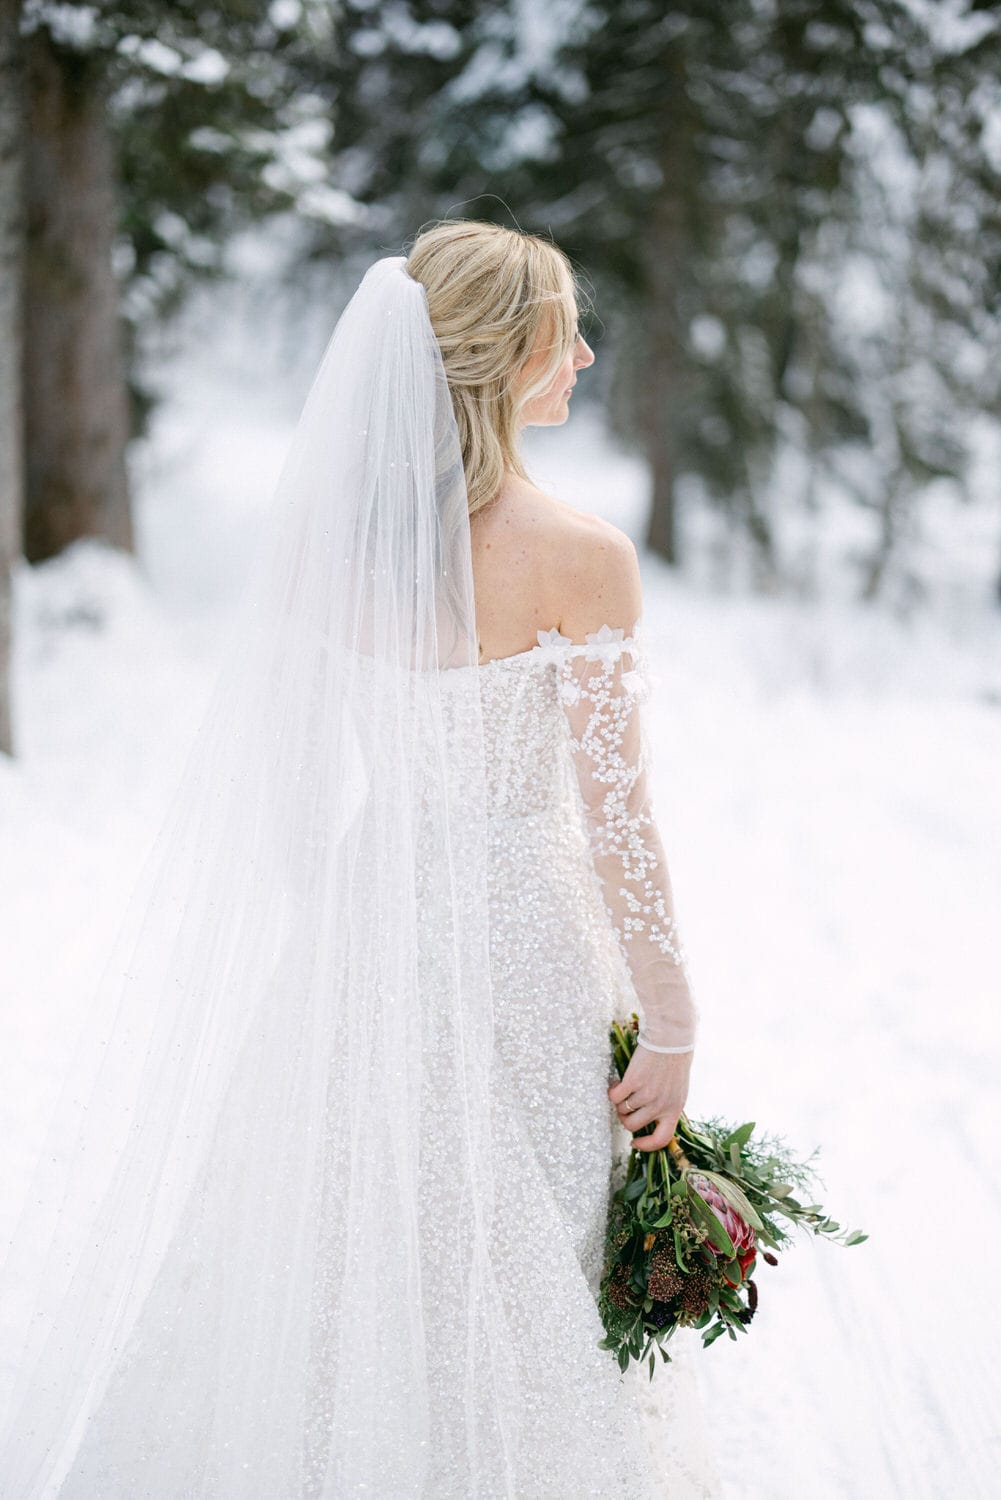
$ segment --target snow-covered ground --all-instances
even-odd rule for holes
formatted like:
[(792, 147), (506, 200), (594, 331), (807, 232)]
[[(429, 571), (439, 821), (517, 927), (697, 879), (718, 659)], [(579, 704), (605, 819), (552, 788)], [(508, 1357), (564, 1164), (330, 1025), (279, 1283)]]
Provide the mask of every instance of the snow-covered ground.
[[(870, 1240), (851, 1250), (805, 1237), (758, 1277), (761, 1308), (746, 1338), (719, 1341), (703, 1356), (702, 1380), (721, 1468), (732, 1500), (987, 1498), (1001, 1468), (994, 1361), (1001, 1324), (991, 1277), (1001, 1226), (997, 1169), (999, 1052), (997, 956), (1001, 919), (1001, 616), (989, 599), (984, 553), (964, 576), (979, 517), (971, 517), (941, 563), (942, 586), (926, 611), (901, 621), (884, 609), (860, 610), (833, 588), (824, 603), (757, 598), (719, 583), (719, 534), (693, 526), (694, 566), (682, 576), (645, 557), (645, 624), (656, 681), (649, 722), (657, 763), (657, 807), (703, 1019), (688, 1112), (754, 1120), (785, 1135), (804, 1155), (819, 1144), (824, 1203), (843, 1225), (868, 1231)], [(295, 328), (296, 376), (277, 379), (279, 337), (264, 319), (216, 339), (202, 312), (203, 341), (161, 372), (166, 401), (138, 460), (140, 561), (134, 565), (93, 542), (17, 579), (16, 725), (19, 759), (0, 765), (1, 1132), (11, 1179), (0, 1203), (0, 1231), (8, 1230), (75, 1034), (207, 696), (221, 635), (313, 361), (333, 320), (327, 313)], [(581, 410), (563, 430), (532, 434), (530, 453), (540, 483), (641, 535), (644, 475)]]

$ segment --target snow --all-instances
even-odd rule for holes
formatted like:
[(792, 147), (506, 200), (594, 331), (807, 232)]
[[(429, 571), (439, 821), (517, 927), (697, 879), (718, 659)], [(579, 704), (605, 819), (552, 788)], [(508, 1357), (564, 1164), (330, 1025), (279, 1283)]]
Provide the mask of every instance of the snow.
[[(1001, 618), (990, 600), (985, 511), (974, 506), (951, 514), (925, 604), (904, 613), (853, 604), (841, 579), (819, 599), (754, 597), (729, 565), (724, 527), (703, 514), (685, 521), (693, 561), (682, 575), (646, 555), (644, 623), (656, 682), (648, 720), (656, 762), (657, 808), (702, 1017), (688, 1109), (782, 1133), (804, 1157), (820, 1146), (821, 1201), (841, 1224), (871, 1236), (851, 1249), (799, 1236), (777, 1266), (759, 1269), (760, 1308), (746, 1338), (719, 1341), (701, 1357), (701, 1379), (728, 1500), (985, 1497), (994, 1493), (999, 1453), (992, 1358), (1000, 1332), (990, 1274), (1001, 1225), (994, 1147), (998, 1137), (997, 935), (1001, 893)], [(195, 729), (218, 658), (218, 646), (308, 378), (338, 309), (328, 306), (282, 328), (259, 316), (217, 334), (203, 305), (180, 358), (163, 357), (158, 379), (166, 399), (137, 462), (139, 561), (90, 541), (16, 579), (16, 762), (0, 764), (0, 952), (4, 953), (0, 1043), (0, 1124), (10, 1176), (0, 1197), (0, 1232), (9, 1228), (91, 990)], [(529, 458), (539, 482), (641, 538), (646, 495), (642, 467), (612, 446), (586, 408), (560, 430), (530, 433)]]

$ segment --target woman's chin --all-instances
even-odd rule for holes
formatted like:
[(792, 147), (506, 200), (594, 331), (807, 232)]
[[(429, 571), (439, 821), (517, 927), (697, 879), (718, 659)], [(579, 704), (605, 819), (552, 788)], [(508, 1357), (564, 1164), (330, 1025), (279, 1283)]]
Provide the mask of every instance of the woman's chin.
[(564, 397), (552, 410), (547, 417), (544, 425), (561, 425), (565, 423), (569, 416), (569, 398)]
[(569, 415), (569, 398), (565, 397), (546, 411), (537, 413), (522, 419), (522, 427), (539, 427), (565, 424)]

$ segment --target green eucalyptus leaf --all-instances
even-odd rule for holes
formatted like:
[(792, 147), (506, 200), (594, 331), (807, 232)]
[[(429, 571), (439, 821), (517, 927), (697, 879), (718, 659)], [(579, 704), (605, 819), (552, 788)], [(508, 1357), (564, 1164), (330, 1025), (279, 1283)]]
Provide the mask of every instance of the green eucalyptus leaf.
[(682, 1114), (679, 1119), (678, 1126), (676, 1132), (678, 1136), (703, 1146), (706, 1150), (711, 1151), (714, 1145), (713, 1141), (694, 1127), (686, 1115)]
[(739, 1147), (743, 1147), (747, 1142), (757, 1123), (752, 1121), (742, 1125), (730, 1133), (722, 1143), (723, 1149), (727, 1149), (734, 1143)]

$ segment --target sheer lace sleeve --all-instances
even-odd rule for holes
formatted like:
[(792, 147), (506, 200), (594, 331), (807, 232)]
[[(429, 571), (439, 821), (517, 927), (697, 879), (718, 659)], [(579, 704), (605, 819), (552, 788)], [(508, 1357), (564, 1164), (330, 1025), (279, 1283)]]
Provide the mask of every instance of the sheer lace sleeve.
[(636, 625), (630, 635), (606, 625), (577, 645), (555, 630), (539, 633), (540, 644), (556, 661), (596, 874), (639, 1001), (643, 1035), (655, 1046), (681, 1048), (695, 1042), (699, 1014), (693, 993), (687, 958), (674, 918), (672, 889), (665, 854), (653, 811), (649, 781), (650, 751), (640, 705), (649, 698), (649, 683), (642, 657)]

